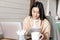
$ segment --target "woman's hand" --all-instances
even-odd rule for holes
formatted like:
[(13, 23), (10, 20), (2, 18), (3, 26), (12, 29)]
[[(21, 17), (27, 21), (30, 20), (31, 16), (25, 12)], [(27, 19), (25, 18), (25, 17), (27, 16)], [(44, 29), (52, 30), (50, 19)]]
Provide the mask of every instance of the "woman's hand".
[(44, 37), (44, 35), (40, 33), (40, 40), (42, 40)]

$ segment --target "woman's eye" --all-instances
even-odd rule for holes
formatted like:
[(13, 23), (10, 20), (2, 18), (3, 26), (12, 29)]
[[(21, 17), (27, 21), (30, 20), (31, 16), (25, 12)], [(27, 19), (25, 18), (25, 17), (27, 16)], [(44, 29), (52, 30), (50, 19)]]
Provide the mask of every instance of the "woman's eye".
[(34, 13), (36, 12), (34, 11), (33, 11)]
[(37, 12), (38, 14), (40, 13), (38, 12)]

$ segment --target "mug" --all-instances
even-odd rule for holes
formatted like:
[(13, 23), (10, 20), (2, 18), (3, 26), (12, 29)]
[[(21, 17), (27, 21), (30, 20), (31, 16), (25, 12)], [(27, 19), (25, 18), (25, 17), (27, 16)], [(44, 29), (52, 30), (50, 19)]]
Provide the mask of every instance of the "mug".
[[(43, 39), (43, 35), (39, 32), (32, 32), (31, 34), (32, 40), (42, 40)], [(42, 36), (41, 38), (39, 37)]]

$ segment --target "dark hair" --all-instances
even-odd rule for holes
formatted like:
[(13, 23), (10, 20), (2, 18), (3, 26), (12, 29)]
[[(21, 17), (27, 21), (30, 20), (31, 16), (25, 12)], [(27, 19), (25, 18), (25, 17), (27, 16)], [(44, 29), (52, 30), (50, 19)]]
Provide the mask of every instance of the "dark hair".
[(34, 2), (32, 5), (30, 9), (30, 13), (29, 16), (32, 16), (32, 8), (34, 7), (38, 7), (39, 9), (40, 19), (42, 20), (46, 19), (46, 18), (43, 5), (42, 3), (37, 1), (38, 2)]

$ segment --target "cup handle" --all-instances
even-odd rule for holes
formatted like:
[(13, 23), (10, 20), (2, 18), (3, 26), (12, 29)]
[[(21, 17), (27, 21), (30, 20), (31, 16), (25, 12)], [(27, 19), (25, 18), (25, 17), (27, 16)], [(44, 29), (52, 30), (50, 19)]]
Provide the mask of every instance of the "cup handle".
[(44, 37), (42, 33), (41, 36), (40, 40), (42, 40)]

